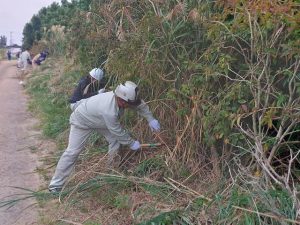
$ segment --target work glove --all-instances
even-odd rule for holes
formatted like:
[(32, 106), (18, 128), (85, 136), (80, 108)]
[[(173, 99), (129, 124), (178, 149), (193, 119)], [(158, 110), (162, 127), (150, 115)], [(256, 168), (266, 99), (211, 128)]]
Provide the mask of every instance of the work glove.
[(135, 141), (130, 145), (130, 149), (135, 151), (139, 149), (140, 149), (140, 142), (136, 140), (137, 141)]
[(98, 93), (99, 94), (104, 93), (105, 92), (105, 88), (103, 88), (99, 90)]
[(160, 125), (158, 121), (159, 120), (154, 119), (150, 121), (149, 124), (149, 128), (150, 126), (151, 131), (155, 131), (156, 132), (160, 131)]

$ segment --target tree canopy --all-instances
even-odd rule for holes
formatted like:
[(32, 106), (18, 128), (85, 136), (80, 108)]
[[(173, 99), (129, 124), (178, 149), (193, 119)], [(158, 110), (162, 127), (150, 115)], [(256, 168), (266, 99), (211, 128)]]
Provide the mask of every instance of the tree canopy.
[(0, 48), (2, 48), (6, 47), (7, 43), (7, 37), (3, 35), (4, 36), (0, 36)]

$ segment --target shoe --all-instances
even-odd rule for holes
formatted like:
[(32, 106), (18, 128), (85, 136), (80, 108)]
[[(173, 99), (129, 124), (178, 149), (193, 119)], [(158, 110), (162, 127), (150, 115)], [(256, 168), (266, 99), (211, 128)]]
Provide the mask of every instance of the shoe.
[(54, 193), (60, 193), (62, 189), (62, 188), (55, 187), (57, 188), (53, 187), (55, 188), (50, 188), (48, 189), (50, 193), (56, 194)]

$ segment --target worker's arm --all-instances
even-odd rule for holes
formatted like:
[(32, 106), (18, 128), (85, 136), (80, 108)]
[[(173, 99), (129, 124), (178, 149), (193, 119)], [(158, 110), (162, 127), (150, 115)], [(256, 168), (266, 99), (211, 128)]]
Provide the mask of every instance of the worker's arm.
[(82, 99), (83, 99), (83, 91), (86, 85), (86, 81), (83, 79), (81, 79), (78, 84), (76, 88), (75, 88), (71, 97), (69, 101), (70, 103), (74, 103)]
[(160, 131), (160, 125), (159, 121), (154, 118), (152, 113), (149, 109), (149, 106), (142, 100), (141, 99), (141, 104), (136, 107), (137, 112), (145, 118), (148, 122), (149, 126), (152, 131), (156, 132)]
[(139, 115), (143, 116), (148, 122), (151, 122), (154, 118), (152, 113), (149, 109), (149, 106), (142, 100), (141, 99), (141, 104), (140, 104), (137, 106), (135, 108)]
[(104, 118), (106, 125), (111, 134), (113, 134), (119, 143), (123, 144), (124, 145), (131, 145), (135, 142), (134, 140), (129, 134), (121, 125), (117, 117), (116, 116), (106, 115), (105, 114)]

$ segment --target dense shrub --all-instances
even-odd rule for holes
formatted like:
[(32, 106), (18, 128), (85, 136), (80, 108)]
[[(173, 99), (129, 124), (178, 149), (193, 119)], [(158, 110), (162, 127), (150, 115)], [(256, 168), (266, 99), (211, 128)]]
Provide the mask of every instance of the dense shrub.
[[(245, 1), (241, 0), (223, 1), (199, 1), (195, 0), (175, 1), (154, 0), (130, 1), (73, 1), (68, 5), (62, 5), (60, 9), (75, 13), (66, 23), (65, 17), (56, 23), (65, 26), (65, 41), (64, 48), (65, 54), (74, 58), (76, 64), (81, 65), (83, 69), (99, 66), (104, 66), (109, 77), (113, 77), (111, 85), (131, 78), (141, 86), (142, 94), (162, 124), (163, 132), (157, 137), (166, 144), (165, 163), (170, 166), (175, 175), (183, 165), (189, 168), (195, 165), (206, 170), (218, 178), (234, 169), (236, 177), (252, 180), (259, 179), (263, 186), (270, 187), (276, 183), (276, 190), (288, 193), (292, 200), (294, 208), (290, 210), (293, 220), (300, 206), (297, 174), (299, 174), (299, 96), (300, 92), (299, 71), (300, 62), (299, 55), (299, 7), (297, 1)], [(258, 217), (248, 217), (244, 220), (257, 221)], [(142, 141), (145, 136), (138, 136)]]

